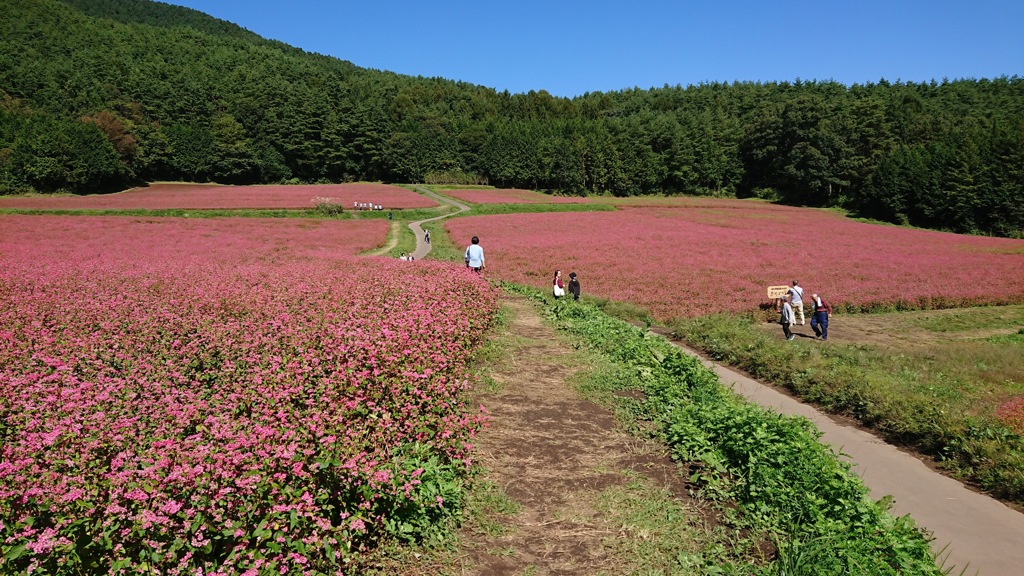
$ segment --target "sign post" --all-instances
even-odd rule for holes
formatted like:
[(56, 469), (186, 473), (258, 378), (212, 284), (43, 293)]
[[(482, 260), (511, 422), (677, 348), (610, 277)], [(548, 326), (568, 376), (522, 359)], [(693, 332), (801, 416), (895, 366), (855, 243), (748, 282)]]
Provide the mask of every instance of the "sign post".
[(780, 286), (767, 286), (767, 295), (769, 299), (779, 299), (784, 297), (789, 290), (789, 286), (785, 285)]

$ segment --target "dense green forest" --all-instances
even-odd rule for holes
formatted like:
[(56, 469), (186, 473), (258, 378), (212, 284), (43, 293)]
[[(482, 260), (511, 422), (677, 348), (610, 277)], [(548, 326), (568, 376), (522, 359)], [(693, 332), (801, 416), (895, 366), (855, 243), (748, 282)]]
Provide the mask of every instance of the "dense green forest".
[(143, 0), (0, 0), (0, 192), (100, 192), (152, 180), (218, 181), (228, 183), (349, 181), (459, 181), (548, 190), (568, 194), (689, 194), (767, 198), (797, 205), (843, 207), (867, 217), (934, 228), (1015, 236), (1024, 235), (1024, 80), (1018, 76), (923, 83), (883, 82), (849, 86), (829, 81), (715, 83), (587, 94), (571, 99), (554, 97), (543, 91), (515, 94), (446, 79), (403, 76), (296, 49), (192, 10)]

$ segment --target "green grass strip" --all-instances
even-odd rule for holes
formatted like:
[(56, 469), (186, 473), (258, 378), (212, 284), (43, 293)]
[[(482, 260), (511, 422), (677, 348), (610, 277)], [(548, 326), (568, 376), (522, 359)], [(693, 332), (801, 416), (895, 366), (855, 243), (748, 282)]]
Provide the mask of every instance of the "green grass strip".
[(991, 364), (1001, 366), (1010, 359), (1009, 372), (1020, 364), (1018, 351), (998, 348), (1015, 347), (1015, 335), (995, 337), (980, 341), (949, 342), (944, 348), (925, 348), (927, 355), (919, 359), (914, 352), (829, 341), (828, 346), (797, 346), (763, 332), (749, 319), (723, 315), (713, 315), (674, 323), (673, 330), (715, 360), (743, 369), (759, 379), (787, 388), (801, 398), (831, 412), (847, 415), (874, 429), (889, 442), (909, 447), (938, 459), (952, 474), (976, 484), (997, 497), (1024, 504), (1024, 438), (990, 416), (970, 416), (965, 412), (973, 405), (993, 401), (989, 398), (1019, 390), (1019, 383), (985, 384), (980, 376), (971, 376), (977, 362), (989, 357)]
[(457, 217), (502, 214), (529, 213), (572, 212), (600, 212), (615, 211), (616, 207), (606, 204), (576, 203), (546, 204), (522, 203), (520, 204), (479, 204), (471, 205), (471, 210), (458, 215)]

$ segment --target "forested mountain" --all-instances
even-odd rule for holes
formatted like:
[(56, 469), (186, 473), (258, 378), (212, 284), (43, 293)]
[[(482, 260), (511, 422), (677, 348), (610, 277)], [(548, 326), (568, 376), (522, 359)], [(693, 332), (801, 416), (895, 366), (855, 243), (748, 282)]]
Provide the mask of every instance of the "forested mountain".
[(462, 180), (579, 194), (709, 194), (723, 196), (760, 196), (800, 205), (845, 207), (867, 216), (935, 228), (1018, 236), (1024, 233), (1024, 80), (1018, 76), (923, 83), (886, 82), (849, 86), (831, 82), (732, 83), (586, 94), (572, 99), (552, 97), (544, 91), (514, 94), (445, 79), (412, 77), (362, 68), (338, 59), (307, 53), (192, 10), (143, 0), (0, 0), (0, 192), (67, 190), (80, 193), (117, 189), (138, 181), (176, 179), (233, 183), (360, 180), (409, 181)]

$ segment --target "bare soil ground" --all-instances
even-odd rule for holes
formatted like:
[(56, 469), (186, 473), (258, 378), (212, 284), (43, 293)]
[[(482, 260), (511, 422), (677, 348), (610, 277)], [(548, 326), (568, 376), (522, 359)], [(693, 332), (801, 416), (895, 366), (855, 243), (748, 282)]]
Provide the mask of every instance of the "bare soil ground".
[(397, 246), (399, 238), (400, 223), (397, 221), (391, 221), (388, 236), (388, 241), (384, 246), (364, 254), (367, 256), (380, 256), (388, 254), (393, 249)]
[[(625, 573), (624, 561), (613, 552), (623, 526), (612, 523), (601, 512), (596, 500), (601, 491), (624, 484), (639, 473), (656, 486), (666, 488), (679, 499), (687, 499), (688, 491), (678, 467), (665, 454), (619, 430), (610, 412), (582, 398), (566, 383), (576, 371), (572, 350), (541, 319), (529, 301), (514, 296), (507, 301), (513, 317), (509, 330), (516, 343), (507, 361), (492, 375), (501, 390), (478, 398), (491, 414), (491, 423), (477, 439), (477, 460), (487, 471), (488, 478), (522, 509), (507, 519), (507, 530), (497, 536), (463, 530), (460, 536), (460, 568), (464, 574), (499, 575), (526, 574), (590, 575)], [(707, 520), (714, 523), (714, 514), (706, 509)]]

